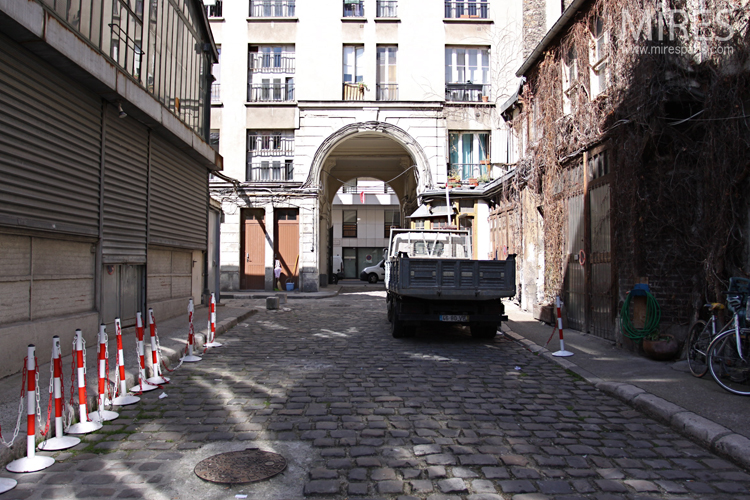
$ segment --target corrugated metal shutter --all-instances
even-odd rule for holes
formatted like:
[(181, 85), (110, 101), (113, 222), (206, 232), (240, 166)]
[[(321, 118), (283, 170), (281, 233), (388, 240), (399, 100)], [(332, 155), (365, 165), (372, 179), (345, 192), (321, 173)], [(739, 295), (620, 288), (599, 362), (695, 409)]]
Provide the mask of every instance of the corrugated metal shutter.
[(148, 129), (132, 118), (120, 119), (114, 106), (107, 106), (106, 113), (104, 196), (102, 254), (104, 263), (146, 263), (148, 181)]
[(151, 167), (149, 244), (195, 249), (206, 249), (207, 239), (208, 173), (206, 169), (198, 164), (181, 151), (156, 134), (152, 134)]
[(86, 92), (12, 42), (0, 37), (0, 179), (0, 223), (98, 237), (99, 209), (101, 101)]

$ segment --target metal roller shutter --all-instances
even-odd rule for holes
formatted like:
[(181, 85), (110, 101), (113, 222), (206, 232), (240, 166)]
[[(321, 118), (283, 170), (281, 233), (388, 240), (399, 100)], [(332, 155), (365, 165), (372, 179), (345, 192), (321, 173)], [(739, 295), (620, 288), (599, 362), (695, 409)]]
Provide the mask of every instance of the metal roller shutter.
[(208, 173), (206, 169), (160, 137), (152, 133), (150, 195), (149, 244), (195, 249), (205, 249), (207, 244)]
[(0, 179), (0, 224), (97, 237), (99, 230), (99, 196), (101, 145), (101, 101), (69, 81), (60, 73), (40, 61), (18, 45), (0, 36)]
[(114, 106), (108, 105), (105, 114), (106, 125), (102, 253), (104, 263), (146, 263), (148, 181), (148, 129), (132, 118), (120, 119)]

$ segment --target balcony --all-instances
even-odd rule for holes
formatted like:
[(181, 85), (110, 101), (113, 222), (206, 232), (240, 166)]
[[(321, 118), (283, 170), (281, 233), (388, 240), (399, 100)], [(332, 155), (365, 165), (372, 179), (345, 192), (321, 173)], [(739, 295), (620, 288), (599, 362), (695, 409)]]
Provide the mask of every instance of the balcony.
[(222, 0), (214, 0), (216, 1), (212, 4), (205, 3), (206, 14), (208, 19), (215, 18), (223, 18), (222, 9)]
[(271, 17), (278, 18), (292, 18), (296, 16), (295, 5), (295, 0), (251, 0), (249, 18), (267, 18)]
[(295, 73), (296, 67), (295, 52), (252, 52), (249, 56), (249, 67), (251, 72), (258, 73), (280, 73), (291, 74)]
[(293, 102), (295, 98), (294, 95), (294, 84), (255, 84), (248, 87), (248, 102)]
[(343, 100), (348, 101), (363, 101), (365, 100), (364, 96), (367, 86), (363, 84), (359, 83), (343, 83)]
[(376, 84), (376, 99), (379, 101), (398, 101), (398, 84)]
[(461, 18), (466, 19), (488, 19), (489, 15), (489, 5), (486, 0), (479, 2), (472, 0), (457, 1), (445, 1), (445, 18), (452, 19), (457, 19)]
[(445, 100), (449, 102), (488, 102), (490, 93), (490, 84), (456, 83), (446, 83)]
[(376, 18), (397, 18), (397, 0), (377, 0), (376, 7)]
[(271, 161), (260, 161), (253, 164), (247, 165), (246, 180), (254, 182), (289, 182), (293, 181), (293, 161), (288, 159), (287, 160)]
[(211, 104), (221, 104), (220, 86), (220, 82), (214, 82), (211, 86)]
[(364, 17), (364, 0), (344, 0), (343, 11), (343, 17)]
[(448, 163), (448, 170), (449, 184), (453, 178), (453, 182), (456, 182), (467, 185), (472, 184), (476, 185), (480, 180), (489, 179), (489, 160), (483, 160), (478, 163)]

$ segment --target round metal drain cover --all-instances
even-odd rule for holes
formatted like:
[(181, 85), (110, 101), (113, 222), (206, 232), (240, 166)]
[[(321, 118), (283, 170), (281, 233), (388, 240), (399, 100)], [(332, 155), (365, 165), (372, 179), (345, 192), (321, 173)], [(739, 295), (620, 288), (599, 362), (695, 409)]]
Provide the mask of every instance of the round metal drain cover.
[(279, 454), (253, 449), (224, 453), (207, 458), (196, 465), (194, 472), (202, 479), (213, 482), (235, 484), (255, 482), (264, 480), (274, 476), (286, 469), (286, 459)]

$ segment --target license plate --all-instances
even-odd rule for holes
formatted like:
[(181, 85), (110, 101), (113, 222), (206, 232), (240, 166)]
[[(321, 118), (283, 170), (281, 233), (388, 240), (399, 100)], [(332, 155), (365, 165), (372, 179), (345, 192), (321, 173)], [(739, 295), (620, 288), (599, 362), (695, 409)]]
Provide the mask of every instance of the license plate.
[(441, 315), (440, 317), (440, 321), (449, 322), (468, 322), (469, 320), (469, 316), (467, 315)]

